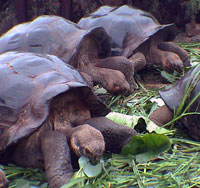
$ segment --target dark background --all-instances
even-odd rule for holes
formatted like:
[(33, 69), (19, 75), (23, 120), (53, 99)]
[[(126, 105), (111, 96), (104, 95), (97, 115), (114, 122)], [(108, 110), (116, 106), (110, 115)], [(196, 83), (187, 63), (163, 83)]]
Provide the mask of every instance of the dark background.
[(29, 21), (40, 15), (48, 14), (49, 15), (57, 15), (62, 16), (72, 21), (76, 22), (82, 17), (92, 12), (102, 5), (121, 6), (119, 5), (127, 4), (141, 9), (149, 12), (153, 14), (158, 20), (161, 24), (174, 23), (176, 24), (176, 32), (184, 31), (184, 25), (194, 19), (198, 22), (200, 22), (200, 0), (0, 0), (0, 34), (5, 32), (16, 24), (24, 22)]

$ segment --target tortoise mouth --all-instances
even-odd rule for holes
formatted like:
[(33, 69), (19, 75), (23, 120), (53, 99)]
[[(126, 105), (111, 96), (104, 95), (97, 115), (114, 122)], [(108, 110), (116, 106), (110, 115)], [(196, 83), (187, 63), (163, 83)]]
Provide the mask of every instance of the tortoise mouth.
[(89, 158), (89, 162), (93, 165), (94, 165), (98, 164), (100, 160), (102, 158), (103, 152), (102, 155), (94, 156), (93, 153), (88, 153), (84, 152), (84, 149), (83, 149), (78, 146), (73, 145), (73, 149), (77, 156), (79, 157), (83, 156)]
[(88, 157), (92, 164), (96, 164), (100, 159), (102, 156), (105, 149), (105, 142), (103, 136), (100, 131), (87, 124), (86, 124), (78, 126), (78, 127), (72, 135), (70, 141), (71, 147), (78, 157), (83, 156)]
[(103, 155), (103, 151), (105, 151), (101, 149), (95, 150), (97, 149), (92, 149), (90, 152), (87, 148), (83, 148), (79, 146), (75, 146), (75, 148), (74, 148), (77, 155), (77, 156), (81, 157), (79, 156), (84, 156), (89, 158), (89, 160), (92, 165), (96, 165), (98, 162), (99, 164), (99, 162)]
[(100, 159), (96, 160), (98, 159), (90, 159), (90, 163), (93, 165), (99, 164), (97, 163), (101, 160)]
[[(99, 162), (103, 155), (103, 153), (105, 149), (105, 145), (103, 145), (97, 142), (96, 142), (95, 146), (94, 144), (90, 147), (87, 146), (89, 145), (83, 146), (85, 145), (81, 146), (80, 142), (76, 139), (72, 138), (71, 141), (71, 146), (73, 150), (78, 157), (84, 156), (88, 158), (89, 158), (89, 160), (92, 165), (96, 165), (98, 162), (99, 164)], [(98, 146), (100, 147), (97, 147)]]

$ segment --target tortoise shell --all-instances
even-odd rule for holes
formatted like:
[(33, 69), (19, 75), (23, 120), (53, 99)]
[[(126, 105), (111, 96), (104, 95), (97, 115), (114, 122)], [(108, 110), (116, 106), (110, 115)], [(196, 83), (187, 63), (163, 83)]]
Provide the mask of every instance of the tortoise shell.
[(1, 79), (0, 88), (0, 151), (1, 151), (11, 144), (16, 142), (20, 139), (31, 134), (40, 127), (47, 117), (49, 112), (49, 106), (50, 102), (55, 96), (73, 89), (78, 91), (85, 102), (93, 117), (102, 116), (106, 115), (110, 110), (101, 102), (88, 86), (77, 70), (66, 64), (54, 55), (45, 55), (29, 53), (11, 52), (7, 52), (7, 53), (0, 55), (0, 81)]
[(160, 31), (169, 27), (174, 24), (162, 25), (157, 21), (155, 17), (148, 13), (139, 9), (137, 9), (127, 5), (122, 6), (117, 8), (118, 7), (103, 6), (93, 13), (89, 14), (88, 16), (81, 19), (78, 24), (81, 27), (85, 29), (90, 29), (90, 28), (100, 26), (105, 28), (105, 29), (112, 38), (112, 48), (118, 48), (122, 49), (121, 55), (127, 57), (131, 56), (136, 48), (137, 48), (152, 36)]
[[(161, 97), (164, 101), (167, 106), (172, 110), (177, 110), (179, 106), (183, 100), (185, 95), (187, 94), (188, 96), (185, 101), (185, 103), (182, 111), (189, 105), (192, 100), (194, 100), (192, 104), (189, 107), (186, 112), (200, 112), (200, 99), (199, 95), (200, 87), (200, 75), (199, 70), (200, 72), (200, 67), (198, 64), (197, 66), (191, 69), (178, 81), (171, 88), (164, 90), (159, 91), (159, 93)], [(186, 126), (192, 137), (198, 140), (200, 140), (200, 131), (199, 114), (194, 114), (192, 115), (188, 115), (181, 118), (181, 120), (185, 126)], [(196, 99), (194, 98), (197, 97)]]
[[(0, 53), (3, 53), (9, 51), (35, 52), (39, 53), (55, 55), (62, 59), (68, 63), (74, 63), (71, 59), (75, 58), (80, 49), (85, 43), (85, 39), (90, 38), (94, 38), (97, 48), (99, 57), (103, 58), (109, 56), (111, 49), (111, 39), (103, 28), (99, 27), (93, 28), (88, 30), (82, 29), (76, 24), (61, 17), (57, 16), (51, 16), (43, 15), (33, 20), (33, 21), (17, 25), (0, 37)], [(76, 62), (75, 62), (74, 67), (77, 67)]]

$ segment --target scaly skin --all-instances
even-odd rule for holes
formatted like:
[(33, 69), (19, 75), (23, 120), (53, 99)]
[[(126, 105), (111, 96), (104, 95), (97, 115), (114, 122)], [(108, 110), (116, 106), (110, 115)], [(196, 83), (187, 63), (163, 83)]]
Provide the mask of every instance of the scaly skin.
[(100, 68), (91, 64), (87, 65), (88, 66), (83, 65), (80, 69), (81, 71), (86, 73), (89, 75), (90, 75), (93, 80), (93, 82), (101, 84), (108, 92), (115, 95), (120, 93), (125, 94), (125, 95), (130, 94), (130, 86), (126, 79), (124, 75), (121, 71), (109, 69), (107, 68)]
[(41, 135), (41, 149), (44, 159), (45, 170), (47, 179), (50, 187), (53, 188), (59, 188), (63, 185), (67, 183), (73, 174), (73, 170), (71, 164), (70, 151), (69, 147), (67, 143), (67, 139), (66, 137), (63, 133), (54, 131), (48, 131)]
[[(126, 57), (120, 56), (112, 56), (114, 57), (110, 57), (102, 59), (96, 59), (97, 63), (95, 63), (95, 67), (97, 67), (109, 69), (117, 70), (123, 73), (127, 82), (129, 83), (130, 87), (130, 91), (133, 92), (135, 88), (134, 73), (135, 72), (134, 67), (134, 63), (133, 63), (128, 59)], [(122, 81), (123, 81), (122, 78), (113, 77), (113, 83), (117, 78), (118, 82), (120, 78), (121, 79), (121, 83), (120, 87), (124, 87), (122, 86), (124, 85)], [(125, 81), (124, 82), (125, 84)]]
[(145, 45), (145, 47), (149, 47), (149, 49), (145, 52), (146, 54), (145, 55), (147, 59), (147, 62), (151, 64), (156, 64), (156, 65), (161, 67), (165, 70), (169, 72), (173, 72), (175, 70), (179, 72), (181, 72), (185, 66), (189, 66), (190, 64), (189, 56), (188, 56), (187, 52), (175, 44), (171, 42), (162, 42), (162, 33), (159, 33), (155, 35), (151, 37), (151, 38)]
[[(133, 84), (134, 80), (133, 77), (134, 72), (134, 68), (132, 64), (127, 58), (120, 56), (104, 58), (105, 59), (100, 59), (98, 55), (98, 50), (97, 46), (94, 42), (94, 39), (90, 38), (89, 38), (84, 41), (84, 45), (80, 47), (79, 51), (75, 60), (70, 63), (81, 72), (83, 72), (88, 75), (86, 75), (82, 74), (86, 80), (90, 82), (91, 84), (91, 78), (93, 83), (97, 83), (102, 85), (106, 90), (112, 94), (116, 95), (121, 93), (126, 95), (133, 91)], [(90, 77), (86, 76), (89, 75)]]
[(172, 52), (178, 55), (182, 61), (184, 66), (190, 66), (190, 60), (188, 55), (186, 51), (174, 43), (172, 42), (162, 42), (158, 44), (158, 48), (164, 51), (167, 51)]
[(104, 139), (100, 131), (88, 125), (82, 125), (83, 122), (91, 118), (90, 113), (85, 104), (75, 93), (69, 91), (68, 93), (61, 94), (55, 98), (51, 103), (49, 115), (47, 119), (39, 129), (30, 136), (22, 141), (14, 147), (7, 160), (15, 163), (20, 166), (29, 167), (41, 167), (45, 169), (46, 174), (48, 182), (51, 188), (58, 188), (67, 183), (73, 174), (73, 169), (71, 164), (71, 160), (70, 149), (71, 149), (79, 156), (84, 156), (89, 157), (91, 161), (96, 161), (102, 156), (105, 149), (105, 144)]
[(107, 118), (105, 117), (95, 117), (97, 118), (92, 118), (86, 121), (85, 123), (86, 123), (97, 129), (101, 132), (104, 137), (106, 150), (117, 153), (119, 153), (124, 145), (128, 143), (130, 143), (129, 142), (133, 136), (137, 134), (137, 132), (133, 129), (129, 127), (115, 123)]
[(102, 156), (105, 149), (109, 151), (118, 153), (125, 144), (127, 144), (136, 133), (134, 129), (121, 125), (115, 123), (105, 117), (91, 118), (90, 112), (84, 102), (77, 95), (77, 93), (72, 91), (60, 94), (51, 101), (49, 114), (47, 118), (40, 128), (31, 135), (23, 140), (13, 147), (6, 160), (16, 163), (18, 165), (26, 167), (40, 167), (44, 168), (49, 185), (52, 188), (58, 188), (67, 183), (73, 174), (73, 168), (71, 162), (71, 150), (78, 156), (85, 156), (90, 158), (91, 162), (96, 163)]

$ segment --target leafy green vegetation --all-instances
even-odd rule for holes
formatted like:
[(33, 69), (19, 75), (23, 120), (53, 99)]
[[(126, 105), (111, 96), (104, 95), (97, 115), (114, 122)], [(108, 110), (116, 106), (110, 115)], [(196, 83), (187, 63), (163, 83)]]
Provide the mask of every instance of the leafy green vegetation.
[(191, 1), (187, 1), (183, 3), (187, 5), (186, 13), (191, 15), (191, 14), (193, 15), (198, 14), (196, 13), (200, 10), (200, 0), (189, 0)]
[(170, 146), (170, 142), (168, 137), (164, 135), (152, 133), (150, 134), (146, 134), (143, 136), (134, 136), (130, 142), (129, 144), (125, 145), (122, 149), (121, 154), (127, 156), (131, 154), (131, 155), (135, 155), (137, 163), (138, 162), (145, 162), (154, 159), (160, 154), (165, 151), (169, 150)]
[[(183, 129), (179, 129), (173, 126), (168, 133), (164, 140), (170, 140), (171, 145), (170, 149), (155, 156), (150, 160), (146, 160), (142, 162), (137, 162), (135, 155), (128, 155), (105, 153), (103, 162), (102, 163), (102, 172), (96, 177), (87, 177), (84, 172), (83, 168), (81, 168), (75, 173), (68, 184), (63, 186), (63, 188), (79, 187), (92, 188), (123, 188), (125, 187), (130, 188), (134, 187), (139, 188), (158, 188), (162, 187), (179, 188), (195, 188), (200, 187), (200, 142), (194, 141), (185, 133)], [(139, 128), (143, 136), (147, 131), (146, 125), (144, 129), (140, 126), (148, 123), (144, 118), (148, 118), (152, 111), (153, 111), (160, 105), (158, 101), (159, 97), (156, 89), (146, 89), (142, 83), (138, 81), (138, 91), (127, 97), (119, 95), (120, 96), (112, 96), (108, 94), (103, 90), (101, 88), (96, 91), (101, 98), (111, 107), (112, 111), (126, 115), (130, 118), (132, 116), (139, 116), (137, 124), (140, 124)], [(46, 180), (43, 171), (38, 169), (23, 168), (12, 165), (2, 167), (5, 171), (10, 182), (10, 188), (21, 187), (27, 188), (34, 187), (47, 188)], [(200, 44), (180, 44), (183, 48), (187, 50), (190, 55), (192, 63), (196, 64), (200, 62)], [(174, 121), (180, 118), (183, 114), (178, 113)], [(176, 79), (171, 79), (171, 82), (173, 82), (181, 77), (175, 74)], [(126, 125), (131, 126), (129, 118)], [(135, 142), (139, 142), (140, 138), (136, 138)]]

